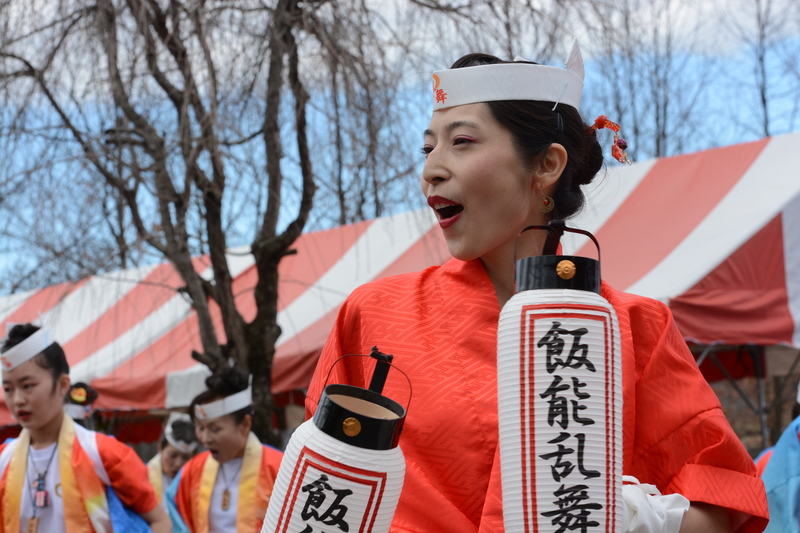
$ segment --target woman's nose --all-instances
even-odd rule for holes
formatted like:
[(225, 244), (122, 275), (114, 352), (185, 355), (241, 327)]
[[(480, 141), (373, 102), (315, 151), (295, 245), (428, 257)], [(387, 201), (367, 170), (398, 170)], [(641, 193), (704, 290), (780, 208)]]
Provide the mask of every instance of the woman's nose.
[(435, 184), (446, 180), (449, 176), (443, 161), (436, 149), (434, 148), (427, 156), (422, 172), (422, 181), (429, 184)]
[(19, 390), (16, 390), (11, 393), (11, 401), (12, 405), (22, 405), (24, 402), (24, 397)]

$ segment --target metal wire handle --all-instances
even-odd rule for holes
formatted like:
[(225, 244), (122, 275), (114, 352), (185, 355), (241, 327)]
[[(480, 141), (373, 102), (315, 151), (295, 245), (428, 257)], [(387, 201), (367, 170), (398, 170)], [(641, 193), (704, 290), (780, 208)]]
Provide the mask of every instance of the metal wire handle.
[[(340, 357), (333, 363), (329, 369), (322, 387), (322, 392), (326, 388), (332, 371), (333, 369), (339, 362), (348, 357), (358, 357), (371, 358), (371, 355), (357, 354), (347, 354)], [(411, 385), (411, 381), (407, 374), (399, 368), (392, 364), (390, 367), (401, 373), (407, 379), (409, 390), (409, 396), (408, 401), (404, 407), (407, 412), (410, 405), (413, 392), (413, 389)], [(319, 399), (317, 399), (317, 403), (319, 403)]]
[(580, 234), (589, 237), (596, 246), (598, 254), (598, 263), (600, 260), (600, 245), (594, 235), (587, 231), (575, 228), (571, 228), (567, 227), (564, 220), (554, 220), (545, 225), (534, 225), (528, 226), (521, 230), (515, 242), (514, 253), (514, 259), (515, 265), (517, 260), (517, 243), (520, 236), (527, 231), (535, 229), (548, 231), (548, 236), (543, 250), (542, 255), (554, 255), (561, 237), (565, 231)]

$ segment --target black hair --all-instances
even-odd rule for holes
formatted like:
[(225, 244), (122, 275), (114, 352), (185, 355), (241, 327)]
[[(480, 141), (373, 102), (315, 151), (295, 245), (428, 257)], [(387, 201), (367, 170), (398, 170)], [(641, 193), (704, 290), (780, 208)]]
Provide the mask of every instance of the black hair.
[[(69, 375), (69, 368), (63, 348), (58, 343), (54, 342), (33, 358), (37, 365), (44, 369), (49, 370), (53, 378), (53, 391), (55, 391), (59, 378), (64, 375)], [(32, 324), (17, 324), (9, 331), (0, 353), (5, 353), (13, 347), (21, 343), (39, 330), (40, 328)]]
[[(585, 198), (580, 186), (590, 183), (603, 166), (603, 153), (594, 130), (584, 123), (577, 109), (564, 103), (559, 103), (554, 111), (555, 102), (515, 100), (486, 102), (494, 119), (512, 134), (517, 152), (525, 162), (533, 166), (541, 159), (551, 144), (558, 143), (565, 147), (568, 157), (568, 161), (552, 195), (556, 207), (550, 214), (553, 219), (565, 219), (577, 213), (584, 206)], [(451, 69), (494, 64), (512, 64), (494, 56), (480, 53), (464, 55), (452, 65)], [(562, 119), (559, 128), (559, 115)]]
[[(197, 442), (194, 424), (186, 420), (176, 420), (171, 423), (173, 437), (177, 440), (191, 445), (193, 443)], [(160, 441), (160, 448), (162, 449), (166, 447), (169, 443), (166, 438), (166, 427), (165, 430), (162, 434)]]
[[(248, 388), (249, 384), (248, 378), (234, 367), (228, 366), (223, 366), (205, 380), (207, 390), (195, 397), (191, 402), (189, 411), (193, 421), (195, 417), (195, 406), (211, 402), (215, 400), (223, 398), (244, 390)], [(252, 415), (252, 406), (248, 406), (230, 414), (238, 425), (244, 420), (246, 415)]]

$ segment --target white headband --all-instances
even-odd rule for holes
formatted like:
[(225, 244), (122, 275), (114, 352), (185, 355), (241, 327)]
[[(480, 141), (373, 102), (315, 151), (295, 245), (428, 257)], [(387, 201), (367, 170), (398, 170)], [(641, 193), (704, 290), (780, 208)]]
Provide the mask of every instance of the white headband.
[(249, 385), (248, 388), (219, 400), (214, 401), (203, 405), (195, 405), (195, 418), (202, 420), (214, 419), (229, 414), (233, 413), (251, 405), (252, 401), (252, 389)]
[(198, 442), (185, 442), (180, 440), (174, 436), (174, 430), (172, 425), (176, 421), (185, 421), (191, 423), (191, 419), (188, 415), (180, 413), (172, 412), (169, 417), (164, 431), (164, 435), (168, 443), (181, 452), (185, 454), (191, 454), (198, 448)]
[(0, 355), (0, 360), (3, 370), (9, 371), (14, 369), (37, 355), (54, 343), (50, 336), (48, 331), (44, 328), (43, 327), (21, 342)]
[(74, 420), (84, 420), (87, 415), (87, 406), (76, 404), (68, 403), (64, 405), (64, 412)]
[[(506, 100), (524, 100), (562, 103), (578, 109), (580, 102), (583, 85), (584, 69), (580, 48), (575, 40), (565, 68), (525, 63), (511, 63), (488, 65), (442, 70), (433, 73), (433, 111), (457, 106), (482, 102)], [(517, 56), (514, 61), (523, 60)]]

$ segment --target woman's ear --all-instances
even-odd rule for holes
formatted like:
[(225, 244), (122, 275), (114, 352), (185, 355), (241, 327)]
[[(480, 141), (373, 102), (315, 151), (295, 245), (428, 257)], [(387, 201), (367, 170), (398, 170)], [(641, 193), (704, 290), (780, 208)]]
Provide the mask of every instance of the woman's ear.
[(69, 375), (64, 374), (59, 377), (57, 382), (58, 386), (58, 390), (61, 397), (64, 398), (69, 391), (71, 385), (71, 381)]
[(560, 143), (554, 143), (549, 146), (540, 163), (537, 167), (534, 173), (534, 184), (535, 188), (543, 190), (545, 194), (550, 194), (554, 185), (555, 185), (563, 172), (568, 160), (568, 155), (565, 148)]
[(240, 430), (244, 436), (248, 436), (252, 428), (252, 415), (248, 414), (244, 416), (244, 418), (239, 426)]

